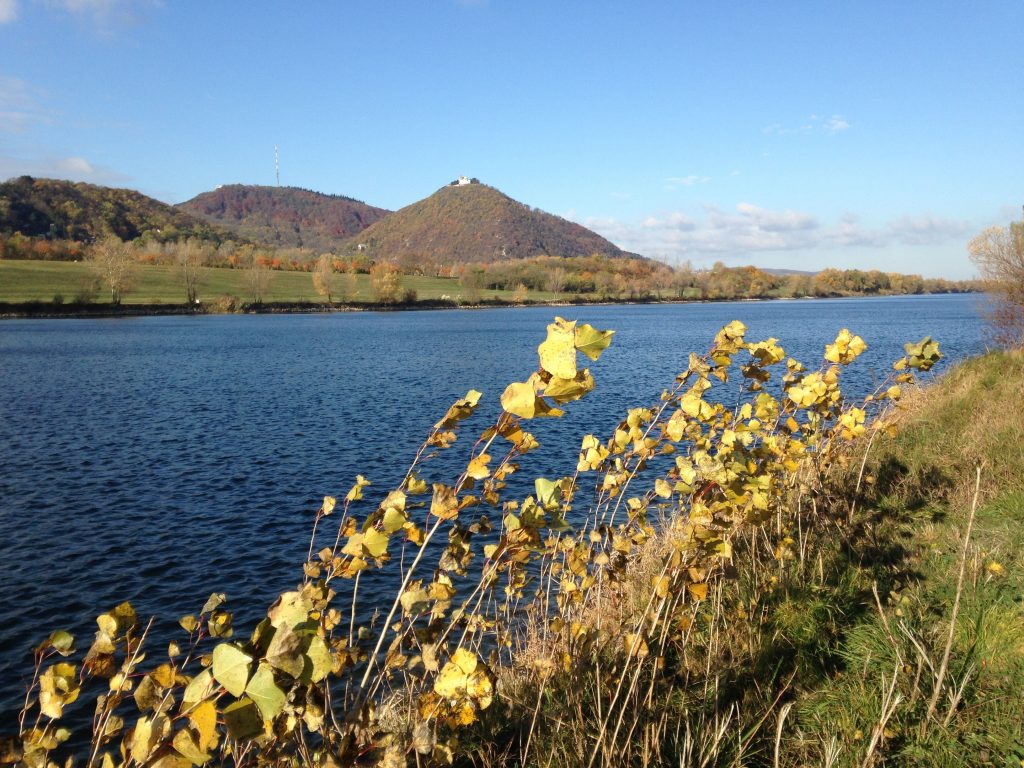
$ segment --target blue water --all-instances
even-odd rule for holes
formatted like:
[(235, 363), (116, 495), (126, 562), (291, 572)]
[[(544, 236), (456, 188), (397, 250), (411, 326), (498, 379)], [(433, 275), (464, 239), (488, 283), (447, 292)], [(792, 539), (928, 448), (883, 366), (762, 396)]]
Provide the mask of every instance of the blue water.
[[(597, 392), (570, 407), (565, 419), (534, 422), (542, 449), (525, 461), (523, 477), (571, 473), (582, 434), (607, 436), (627, 408), (653, 403), (694, 351), (705, 351), (718, 328), (736, 318), (749, 325), (748, 340), (776, 336), (789, 353), (814, 365), (841, 326), (861, 334), (870, 345), (847, 384), (863, 394), (902, 352), (902, 343), (931, 334), (952, 361), (983, 350), (984, 328), (978, 314), (979, 296), (945, 296), (839, 300), (312, 315), (180, 317), (95, 320), (20, 320), (0, 322), (0, 708), (6, 723), (29, 670), (30, 648), (55, 628), (68, 628), (86, 648), (96, 627), (92, 617), (128, 598), (143, 616), (157, 614), (163, 627), (185, 613), (197, 613), (209, 592), (226, 591), (244, 634), (275, 595), (299, 582), (313, 515), (325, 494), (343, 496), (359, 472), (381, 493), (401, 478), (416, 447), (451, 402), (472, 387), (485, 393), (478, 429), (497, 413), (499, 396), (507, 382), (524, 379), (537, 365), (536, 347), (555, 313), (617, 330), (612, 347), (593, 368)], [(444, 459), (428, 464), (422, 474), (430, 481), (451, 481), (463, 465)]]

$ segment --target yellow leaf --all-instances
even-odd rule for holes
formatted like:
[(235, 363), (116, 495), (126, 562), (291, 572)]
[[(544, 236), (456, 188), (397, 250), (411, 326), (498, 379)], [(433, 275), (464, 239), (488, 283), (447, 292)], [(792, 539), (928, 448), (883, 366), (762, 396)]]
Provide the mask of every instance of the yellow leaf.
[(688, 584), (687, 588), (693, 598), (699, 601), (707, 598), (708, 590), (708, 585), (705, 581), (704, 583)]
[(455, 519), (458, 515), (459, 508), (454, 489), (446, 485), (435, 483), (433, 487), (434, 494), (432, 499), (430, 513), (434, 516), (444, 520)]
[(336, 505), (336, 501), (335, 497), (331, 496), (324, 496), (323, 503), (321, 508), (322, 514), (326, 516), (331, 514), (334, 509)]
[(362, 489), (371, 484), (361, 475), (357, 475), (356, 482), (355, 484), (346, 495), (346, 500), (351, 502), (352, 501), (363, 499)]
[(597, 361), (603, 352), (610, 344), (614, 331), (610, 330), (599, 331), (588, 324), (582, 324), (575, 328), (575, 348), (593, 361)]
[(429, 489), (426, 482), (414, 474), (409, 477), (409, 479), (406, 484), (406, 488), (409, 494), (417, 495), (426, 493)]
[(501, 405), (508, 412), (526, 419), (532, 419), (535, 414), (537, 401), (535, 383), (535, 377), (531, 376), (527, 382), (511, 383), (505, 390), (501, 397)]
[(487, 466), (492, 456), (482, 452), (471, 460), (467, 468), (467, 474), (474, 479), (484, 479), (490, 476), (491, 473)]
[(216, 747), (218, 740), (216, 729), (217, 719), (217, 712), (215, 704), (210, 701), (204, 701), (197, 705), (189, 712), (188, 717), (199, 736), (198, 745), (204, 752)]
[(546, 340), (539, 345), (538, 350), (541, 368), (553, 376), (563, 379), (573, 379), (577, 374), (575, 336), (575, 322), (566, 321), (556, 316), (555, 322), (547, 326), (548, 334)]
[(652, 582), (654, 589), (656, 595), (661, 598), (666, 598), (669, 592), (670, 580), (668, 576), (656, 576), (652, 578)]

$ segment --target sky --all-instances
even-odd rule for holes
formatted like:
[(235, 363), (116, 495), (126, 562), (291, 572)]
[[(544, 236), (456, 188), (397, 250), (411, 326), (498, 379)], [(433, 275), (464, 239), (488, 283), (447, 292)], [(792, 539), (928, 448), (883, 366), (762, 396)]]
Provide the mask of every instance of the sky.
[(975, 276), (965, 245), (979, 230), (1019, 219), (1024, 198), (1024, 1), (733, 2), (564, 0), (376, 0), (372, 2), (220, 2), (177, 0), (0, 0), (0, 179), (25, 174), (133, 188), (173, 204), (227, 183), (275, 184), (275, 146), (279, 148), (281, 184), (354, 197), (393, 210), (421, 199), (460, 175), (474, 176), (531, 206), (577, 221), (628, 250), (674, 263), (743, 265), (809, 270), (835, 266), (958, 278)]

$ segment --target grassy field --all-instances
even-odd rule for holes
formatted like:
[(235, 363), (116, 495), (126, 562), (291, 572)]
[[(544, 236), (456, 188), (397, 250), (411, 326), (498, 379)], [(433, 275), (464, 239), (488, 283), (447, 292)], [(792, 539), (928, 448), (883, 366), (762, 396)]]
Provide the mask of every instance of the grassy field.
[[(93, 273), (86, 263), (46, 261), (0, 260), (0, 302), (54, 301), (59, 295), (64, 303), (72, 302), (93, 283)], [(183, 282), (175, 267), (156, 265), (138, 265), (136, 286), (122, 300), (127, 304), (183, 304), (186, 297)], [(209, 303), (223, 296), (236, 296), (244, 303), (252, 300), (245, 270), (203, 268), (199, 286), (199, 300)], [(264, 297), (265, 302), (302, 302), (321, 303), (325, 300), (315, 292), (311, 273), (275, 271), (270, 273), (268, 288)], [(445, 297), (458, 302), (463, 291), (457, 279), (420, 276), (404, 276), (403, 289), (415, 291), (419, 300), (438, 300)], [(368, 275), (360, 274), (357, 278), (356, 294), (347, 300), (357, 303), (371, 302), (374, 296)], [(528, 295), (532, 301), (546, 301), (568, 298), (563, 294), (534, 292)], [(482, 291), (483, 299), (497, 298), (507, 301), (512, 300), (512, 291)], [(95, 295), (94, 302), (109, 303), (109, 296), (101, 288)]]

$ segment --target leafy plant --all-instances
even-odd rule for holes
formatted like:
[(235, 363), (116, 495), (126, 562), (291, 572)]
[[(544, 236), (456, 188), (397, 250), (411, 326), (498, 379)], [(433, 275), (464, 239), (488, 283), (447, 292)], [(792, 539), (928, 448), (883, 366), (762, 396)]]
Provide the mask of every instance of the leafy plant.
[[(764, 744), (763, 727), (786, 690), (767, 690), (765, 710), (745, 717), (738, 737), (724, 738), (731, 721), (739, 722), (742, 697), (728, 692), (737, 658), (761, 664), (752, 629), (732, 620), (775, 611), (782, 586), (807, 576), (807, 540), (816, 526), (843, 525), (843, 519), (816, 508), (830, 496), (830, 477), (850, 460), (849, 446), (892, 426), (887, 411), (916, 370), (927, 370), (940, 355), (929, 338), (910, 346), (893, 376), (859, 404), (848, 404), (840, 389), (841, 372), (867, 348), (864, 340), (844, 329), (824, 353), (825, 363), (813, 371), (788, 356), (775, 338), (749, 343), (738, 320), (720, 329), (706, 355), (691, 354), (688, 365), (654, 405), (630, 409), (608, 440), (584, 435), (572, 476), (533, 479), (533, 494), (513, 499), (508, 481), (539, 443), (528, 430), (532, 418), (556, 418), (596, 387), (586, 361), (598, 361), (614, 333), (556, 317), (538, 348), (538, 368), (503, 391), (497, 416), (472, 442), (462, 470), (455, 478), (428, 477), (431, 456), (454, 448), (469, 417), (480, 411), (482, 393), (472, 390), (452, 404), (421, 445), (400, 484), (369, 505), (368, 480), (360, 475), (342, 499), (326, 496), (316, 515), (301, 584), (280, 595), (251, 633), (237, 637), (224, 595), (213, 594), (197, 614), (180, 618), (188, 638), (153, 656), (145, 648), (149, 631), (127, 602), (98, 617), (95, 639), (77, 664), (72, 636), (57, 631), (36, 650), (35, 672), (14, 737), (4, 742), (3, 756), (35, 768), (48, 768), (72, 734), (61, 722), (83, 694), (95, 699), (86, 765), (185, 768), (213, 763), (334, 765), (444, 764), (478, 755), (527, 763), (543, 750), (556, 764), (652, 763), (664, 757), (737, 760)], [(361, 585), (365, 573), (392, 572), (398, 589), (383, 605)], [(809, 644), (829, 622), (830, 608), (824, 601), (803, 641)], [(368, 599), (383, 619), (357, 622)], [(481, 507), (500, 511), (500, 525), (475, 512)], [(686, 731), (669, 718), (672, 711), (687, 711)]]

